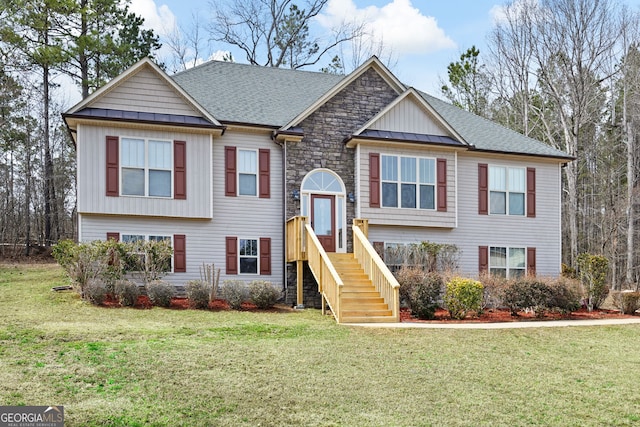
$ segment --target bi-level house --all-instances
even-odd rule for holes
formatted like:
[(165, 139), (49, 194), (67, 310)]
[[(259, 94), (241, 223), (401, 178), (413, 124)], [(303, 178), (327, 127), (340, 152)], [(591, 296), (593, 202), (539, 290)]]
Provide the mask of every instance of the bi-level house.
[(221, 279), (264, 280), (283, 284), (289, 304), (329, 305), (338, 321), (397, 321), (397, 284), (373, 248), (424, 241), (455, 244), (460, 250), (460, 272), (474, 277), (484, 270), (508, 276), (527, 274), (558, 275), (561, 263), (561, 166), (572, 159), (567, 154), (402, 84), (375, 56), (347, 76), (212, 61), (170, 77), (148, 58), (139, 62), (63, 115), (77, 145), (78, 219), (80, 241), (112, 238), (127, 241), (139, 239), (170, 239), (174, 250), (172, 270), (167, 279), (179, 285), (198, 277), (201, 263), (214, 263), (221, 271)]

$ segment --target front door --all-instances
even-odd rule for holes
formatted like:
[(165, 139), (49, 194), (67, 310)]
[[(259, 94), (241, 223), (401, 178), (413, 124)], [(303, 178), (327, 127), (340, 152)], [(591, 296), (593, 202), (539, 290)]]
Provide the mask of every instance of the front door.
[(311, 194), (311, 225), (315, 233), (326, 252), (335, 252), (336, 245), (335, 240), (335, 196), (331, 195), (315, 195)]

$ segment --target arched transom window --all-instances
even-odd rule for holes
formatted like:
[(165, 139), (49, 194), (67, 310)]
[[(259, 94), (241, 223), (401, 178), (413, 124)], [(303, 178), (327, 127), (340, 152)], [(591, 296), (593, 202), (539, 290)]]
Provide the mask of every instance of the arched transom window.
[[(319, 227), (322, 225), (327, 230), (331, 229), (329, 234), (333, 235), (335, 246), (332, 245), (331, 251), (344, 252), (346, 247), (346, 207), (345, 188), (342, 179), (332, 171), (327, 169), (317, 169), (307, 174), (303, 180), (301, 186), (300, 196), (301, 206), (301, 215), (309, 217), (313, 225)], [(322, 206), (326, 208), (321, 216), (317, 208)], [(312, 220), (315, 216), (315, 222)]]

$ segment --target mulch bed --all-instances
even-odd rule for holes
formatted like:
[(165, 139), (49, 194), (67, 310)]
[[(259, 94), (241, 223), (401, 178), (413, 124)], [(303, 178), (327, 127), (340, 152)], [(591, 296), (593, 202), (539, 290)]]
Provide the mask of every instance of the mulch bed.
[[(277, 304), (273, 307), (268, 309), (260, 309), (250, 302), (243, 302), (241, 308), (242, 311), (257, 312), (275, 312), (273, 313), (293, 311), (290, 307), (279, 304)], [(171, 300), (170, 306), (166, 309), (184, 310), (189, 309), (193, 309), (190, 305), (188, 298), (174, 297)], [(208, 310), (217, 311), (224, 311), (231, 310), (226, 300), (220, 299), (216, 299), (209, 303)], [(147, 295), (140, 295), (137, 301), (133, 308), (142, 309), (149, 309), (154, 307)], [(117, 299), (110, 295), (108, 295), (106, 299), (101, 305), (110, 308), (117, 308), (122, 306)]]
[(513, 316), (509, 309), (489, 309), (484, 311), (480, 316), (470, 315), (462, 320), (455, 320), (450, 318), (448, 311), (440, 308), (436, 310), (435, 320), (421, 320), (412, 316), (409, 308), (401, 308), (400, 318), (402, 322), (443, 323), (485, 323), (508, 322), (531, 321), (558, 320), (571, 320), (604, 319), (637, 318), (638, 316), (627, 315), (623, 314), (616, 310), (610, 310), (600, 309), (590, 312), (584, 308), (568, 314), (564, 314), (559, 312), (546, 312), (544, 317), (536, 317), (535, 313), (531, 312), (518, 312), (518, 316)]
[[(488, 309), (478, 316), (473, 313), (462, 320), (451, 319), (448, 311), (440, 308), (436, 310), (435, 320), (422, 320), (412, 316), (410, 309), (401, 307), (400, 318), (401, 322), (430, 323), (488, 323), (534, 321), (557, 320), (615, 319), (626, 318), (637, 318), (637, 315), (625, 315), (616, 310), (599, 309), (589, 312), (586, 308), (567, 314), (556, 312), (545, 312), (544, 317), (538, 317), (532, 312), (518, 312), (518, 316), (513, 316), (509, 309)], [(253, 303), (245, 302), (240, 310), (251, 312), (263, 312), (282, 313), (295, 311), (293, 308), (280, 303), (269, 309), (258, 309)], [(182, 310), (192, 309), (187, 298), (174, 297), (167, 309)], [(208, 310), (215, 311), (227, 311), (231, 309), (226, 301), (222, 299), (216, 299), (209, 303)], [(146, 295), (141, 295), (134, 307), (138, 309), (149, 309), (154, 306)], [(118, 300), (109, 294), (101, 306), (109, 308), (122, 307)]]

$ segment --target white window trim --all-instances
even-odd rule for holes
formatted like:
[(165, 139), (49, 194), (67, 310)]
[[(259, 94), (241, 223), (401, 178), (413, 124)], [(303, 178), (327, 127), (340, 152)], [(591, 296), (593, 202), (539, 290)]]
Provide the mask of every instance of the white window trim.
[[(518, 246), (496, 245), (488, 245), (488, 271), (491, 275), (491, 269), (498, 269), (505, 270), (507, 279), (511, 278), (510, 272), (513, 270), (519, 271), (523, 271), (523, 276), (528, 276), (527, 265), (527, 246)], [(509, 266), (509, 256), (510, 249), (519, 249), (524, 250), (524, 264), (525, 264), (523, 268), (513, 268)], [(506, 267), (495, 267), (491, 265), (491, 250), (492, 248), (506, 249)]]
[[(518, 217), (527, 217), (527, 168), (520, 166), (510, 166), (499, 164), (489, 164), (487, 171), (488, 176), (487, 177), (488, 188), (487, 195), (488, 214), (503, 217), (507, 216)], [(491, 212), (491, 194), (494, 190), (491, 189), (491, 168), (505, 168), (505, 192), (505, 214)], [(519, 169), (524, 171), (524, 192), (511, 192), (509, 189), (509, 169)], [(524, 194), (523, 209), (523, 214), (510, 214), (509, 193), (518, 194)], [(495, 191), (501, 193), (504, 191)]]
[[(121, 135), (119, 138), (118, 144), (119, 192), (121, 197), (129, 197), (153, 199), (163, 199), (165, 200), (174, 198), (174, 156), (173, 141), (160, 138), (148, 138), (136, 136), (129, 136)], [(140, 140), (144, 141), (144, 159), (145, 163), (144, 170), (144, 195), (139, 195), (123, 194), (123, 169), (140, 169), (122, 165), (122, 143), (123, 139), (127, 139)], [(170, 169), (166, 169), (150, 168), (148, 160), (149, 158), (149, 140), (150, 141), (166, 142), (170, 143), (171, 165)], [(149, 170), (155, 170), (170, 171), (170, 196), (149, 196)]]
[[(417, 156), (390, 154), (380, 153), (380, 202), (381, 208), (427, 211), (436, 211), (438, 203), (437, 180), (437, 158), (425, 156)], [(401, 158), (411, 158), (416, 160), (416, 182), (406, 182), (402, 180)], [(397, 161), (397, 181), (384, 180), (382, 170), (383, 164), (382, 157), (396, 157)], [(411, 208), (402, 207), (402, 184), (412, 184), (416, 186), (416, 208)], [(420, 159), (433, 161), (435, 174), (433, 183), (420, 183)], [(384, 198), (383, 183), (396, 183), (398, 206), (386, 206), (383, 204)], [(434, 208), (420, 208), (420, 193), (422, 185), (432, 186), (434, 197)]]
[[(260, 192), (259, 183), (259, 173), (260, 165), (259, 150), (255, 149), (247, 148), (243, 148), (237, 147), (236, 164), (236, 179), (237, 197), (258, 198)], [(250, 152), (254, 152), (256, 156), (256, 167), (253, 174), (255, 178), (255, 185), (256, 191), (255, 195), (245, 194), (240, 194), (240, 174), (241, 176), (240, 167), (240, 151)], [(242, 174), (248, 175), (246, 172)]]
[[(248, 237), (238, 237), (237, 240), (238, 244), (237, 251), (237, 269), (238, 275), (249, 276), (260, 276), (260, 238)], [(257, 248), (255, 259), (256, 257), (256, 273), (245, 273), (241, 272), (241, 261), (240, 263), (241, 258), (255, 258), (252, 256), (248, 256), (244, 255), (244, 256), (240, 254), (241, 242), (243, 240), (256, 240), (256, 250)]]
[[(345, 187), (344, 183), (338, 174), (331, 170), (326, 168), (319, 168), (313, 170), (306, 174), (302, 181), (300, 189), (300, 214), (309, 217), (311, 210), (311, 195), (330, 195), (335, 196), (336, 240), (336, 253), (342, 253), (346, 252), (347, 240), (347, 236), (350, 232), (347, 222), (347, 204)], [(313, 189), (314, 190), (304, 189), (304, 185), (307, 179), (317, 172), (325, 172), (331, 174), (337, 181), (340, 185), (341, 190), (339, 192), (333, 191)], [(342, 239), (340, 239), (339, 232), (341, 225), (337, 223), (341, 215), (343, 219), (342, 229), (343, 227)], [(342, 206), (341, 213), (340, 210), (341, 204)]]
[(120, 232), (120, 241), (124, 243), (124, 236), (142, 236), (144, 241), (148, 242), (150, 236), (159, 237), (163, 237), (168, 238), (172, 249), (171, 260), (171, 267), (170, 271), (166, 272), (167, 274), (174, 273), (174, 248), (173, 235), (167, 235), (158, 233), (148, 234), (144, 234), (132, 232), (130, 233), (124, 232)]

